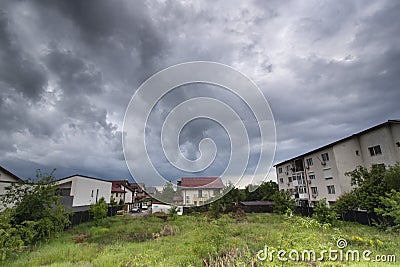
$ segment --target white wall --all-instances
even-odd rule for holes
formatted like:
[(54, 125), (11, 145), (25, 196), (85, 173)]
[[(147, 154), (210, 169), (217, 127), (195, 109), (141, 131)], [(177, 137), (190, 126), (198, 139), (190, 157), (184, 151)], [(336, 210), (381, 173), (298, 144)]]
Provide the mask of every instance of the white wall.
[[(186, 205), (193, 205), (195, 200), (198, 202), (198, 200), (196, 200), (197, 197), (198, 199), (199, 190), (203, 191), (202, 192), (202, 198), (209, 199), (215, 196), (214, 191), (214, 189), (182, 189), (182, 191), (183, 203)], [(189, 201), (191, 202), (187, 202), (187, 196), (189, 196)], [(219, 189), (221, 193), (222, 190), (223, 189)], [(199, 205), (199, 203), (196, 204)]]
[(99, 200), (102, 196), (108, 204), (110, 202), (111, 192), (111, 188), (112, 184), (111, 182), (79, 176), (74, 176), (70, 178), (57, 181), (57, 184), (62, 185), (66, 183), (72, 182), (71, 191), (70, 195), (73, 196), (73, 207), (83, 206), (87, 206), (91, 204), (95, 204), (97, 191), (98, 190), (97, 200)]
[(8, 174), (4, 172), (0, 169), (0, 195), (4, 194), (5, 192), (5, 187), (7, 187), (11, 185), (11, 183), (18, 182), (20, 181), (16, 179)]
[[(359, 166), (364, 166), (363, 154), (357, 136), (350, 139), (342, 142), (341, 142), (333, 147), (333, 149), (335, 156), (338, 173), (338, 177), (340, 184), (341, 189), (341, 193), (343, 194), (350, 191), (353, 187), (351, 185), (351, 178), (345, 175), (346, 172), (352, 171)], [(356, 151), (359, 151), (357, 156)]]

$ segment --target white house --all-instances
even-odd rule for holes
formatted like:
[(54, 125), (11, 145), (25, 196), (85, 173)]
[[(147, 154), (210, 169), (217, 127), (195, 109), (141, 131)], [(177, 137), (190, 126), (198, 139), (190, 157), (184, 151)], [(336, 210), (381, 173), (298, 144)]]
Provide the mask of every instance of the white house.
[(97, 203), (98, 200), (103, 197), (108, 204), (110, 202), (111, 194), (112, 183), (109, 181), (103, 180), (96, 178), (80, 175), (74, 175), (55, 181), (60, 190), (61, 198), (61, 203), (68, 207), (72, 208), (73, 212), (88, 210), (90, 205)]
[(339, 196), (351, 190), (351, 179), (345, 173), (353, 170), (360, 166), (369, 168), (374, 164), (380, 164), (386, 166), (391, 166), (400, 161), (400, 120), (390, 120), (388, 121), (324, 146), (295, 157), (286, 160), (275, 165), (279, 188), (281, 190), (289, 190), (300, 205), (313, 205), (314, 202), (325, 198), (330, 203), (335, 202)]
[(217, 177), (192, 177), (190, 178), (182, 178), (179, 184), (182, 190), (182, 197), (183, 205), (188, 206), (199, 206), (204, 204), (210, 199), (216, 196), (221, 193), (224, 186), (223, 182), (222, 182), (221, 178)]
[(1, 195), (5, 193), (5, 188), (9, 186), (13, 183), (24, 182), (24, 181), (14, 174), (4, 168), (0, 166), (0, 195)]
[(135, 190), (131, 184), (126, 180), (115, 180), (110, 182), (112, 182), (112, 187), (111, 194), (114, 199), (117, 203), (123, 202), (126, 210), (130, 210), (133, 206), (134, 199), (135, 195)]
[[(24, 182), (24, 181), (14, 174), (4, 168), (0, 166), (0, 195), (1, 195), (5, 194), (6, 190), (5, 188), (13, 184), (13, 183)], [(0, 210), (2, 209), (2, 205), (0, 205)], [(1, 202), (0, 204), (2, 204)]]

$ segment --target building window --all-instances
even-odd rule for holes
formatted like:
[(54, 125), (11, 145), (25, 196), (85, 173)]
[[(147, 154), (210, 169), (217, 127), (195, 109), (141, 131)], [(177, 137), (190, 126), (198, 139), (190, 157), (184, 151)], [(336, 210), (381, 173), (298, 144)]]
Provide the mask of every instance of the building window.
[(315, 175), (314, 174), (310, 174), (309, 177), (310, 180), (314, 180), (315, 179)]
[(220, 194), (220, 190), (218, 189), (214, 189), (214, 195), (216, 195)]
[(201, 198), (202, 196), (202, 190), (198, 190), (198, 197)]
[(359, 155), (359, 150), (356, 150), (355, 153), (358, 157)]
[(334, 185), (329, 185), (328, 187), (327, 185), (328, 193), (329, 194), (335, 194), (335, 190)]
[(282, 173), (282, 167), (280, 167), (279, 169), (278, 167), (278, 172), (281, 173)]
[(287, 165), (286, 168), (288, 174), (290, 167), (290, 165)]
[(317, 195), (318, 193), (318, 188), (316, 187), (311, 187), (311, 191), (312, 195)]
[(280, 183), (283, 184), (284, 180), (283, 182), (283, 178), (280, 178)]
[(334, 178), (333, 177), (331, 168), (328, 169), (324, 169), (323, 171), (323, 175), (326, 180)]
[(299, 189), (299, 194), (303, 194), (307, 193), (307, 190), (305, 186), (300, 186)]
[(93, 190), (91, 190), (91, 197), (93, 197)]
[(382, 153), (380, 146), (381, 145), (376, 145), (378, 146), (369, 147), (368, 149), (369, 151), (371, 156), (379, 155), (383, 154)]
[(313, 159), (311, 158), (307, 158), (306, 160), (307, 166), (313, 166)]
[(292, 177), (290, 175), (288, 178), (289, 182), (292, 182)]
[(322, 160), (325, 161), (329, 161), (329, 157), (328, 153), (323, 153), (322, 155), (321, 153)]
[(190, 201), (190, 196), (186, 196), (186, 203), (188, 203), (189, 205)]

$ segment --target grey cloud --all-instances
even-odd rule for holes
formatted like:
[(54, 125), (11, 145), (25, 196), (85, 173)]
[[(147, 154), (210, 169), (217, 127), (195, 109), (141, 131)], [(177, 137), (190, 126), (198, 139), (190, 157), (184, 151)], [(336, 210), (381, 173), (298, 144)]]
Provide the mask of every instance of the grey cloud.
[(29, 54), (22, 50), (16, 37), (12, 32), (12, 21), (8, 17), (8, 13), (0, 10), (0, 59), (1, 57), (0, 66), (1, 71), (0, 74), (0, 79), (2, 82), (2, 87), (9, 87), (13, 89), (18, 93), (22, 93), (28, 100), (33, 100), (37, 101), (45, 88), (46, 84), (46, 76), (43, 67), (30, 56)]

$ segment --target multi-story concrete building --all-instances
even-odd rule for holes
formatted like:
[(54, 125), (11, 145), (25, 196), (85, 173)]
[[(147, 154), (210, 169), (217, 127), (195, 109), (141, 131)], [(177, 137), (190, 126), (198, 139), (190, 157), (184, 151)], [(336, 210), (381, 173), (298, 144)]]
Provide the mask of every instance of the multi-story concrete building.
[(383, 123), (332, 143), (279, 163), (275, 165), (276, 169), (278, 184), (280, 190), (288, 190), (292, 192), (297, 204), (302, 205), (306, 205), (325, 198), (330, 203), (335, 202), (339, 196), (351, 190), (351, 179), (345, 173), (353, 170), (360, 166), (369, 168), (374, 164), (383, 164), (390, 167), (400, 161), (400, 120), (390, 120)]

